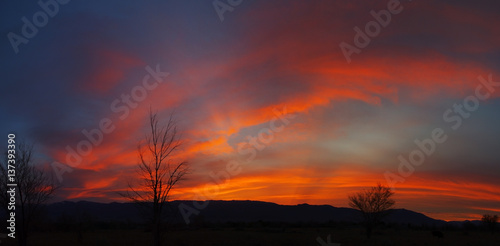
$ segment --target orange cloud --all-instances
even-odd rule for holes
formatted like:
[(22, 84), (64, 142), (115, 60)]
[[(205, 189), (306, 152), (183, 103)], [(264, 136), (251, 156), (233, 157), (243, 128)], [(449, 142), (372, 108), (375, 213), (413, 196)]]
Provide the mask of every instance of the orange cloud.
[[(347, 206), (347, 194), (383, 181), (383, 171), (353, 163), (349, 165), (332, 161), (330, 169), (324, 159), (307, 166), (307, 159), (314, 159), (314, 134), (306, 128), (314, 128), (326, 117), (317, 112), (330, 106), (351, 101), (361, 102), (376, 107), (384, 107), (384, 103), (421, 105), (444, 98), (462, 98), (472, 93), (479, 83), (477, 76), (498, 78), (498, 73), (480, 59), (457, 58), (462, 52), (476, 54), (495, 50), (500, 36), (491, 15), (481, 16), (469, 13), (467, 9), (445, 5), (437, 11), (427, 2), (407, 9), (382, 34), (348, 64), (337, 45), (343, 41), (352, 41), (354, 25), (362, 25), (368, 16), (351, 16), (356, 8), (355, 4), (327, 1), (313, 5), (303, 2), (296, 2), (286, 8), (278, 4), (267, 1), (263, 7), (250, 8), (236, 17), (240, 26), (235, 31), (239, 42), (223, 43), (209, 56), (200, 56), (197, 60), (183, 55), (175, 56), (175, 62), (182, 65), (154, 90), (123, 121), (114, 112), (108, 115), (117, 129), (104, 137), (104, 141), (86, 157), (79, 168), (98, 171), (114, 169), (119, 170), (135, 165), (137, 161), (136, 145), (143, 136), (150, 104), (163, 115), (178, 108), (186, 140), (185, 151), (176, 156), (194, 161), (196, 179), (172, 191), (176, 199), (192, 199), (199, 189), (214, 193), (211, 199), (242, 199), (263, 200), (285, 204), (308, 203)], [(444, 218), (461, 215), (467, 217), (476, 216), (483, 207), (496, 212), (494, 207), (482, 200), (499, 201), (496, 184), (463, 177), (464, 183), (449, 182), (434, 174), (416, 174), (397, 188), (398, 205)], [(244, 167), (245, 172), (220, 185), (212, 184), (203, 171), (221, 165), (221, 158), (237, 158), (237, 153), (228, 141), (243, 130), (265, 124), (276, 117), (275, 109), (281, 110), (285, 107), (291, 113), (307, 117), (316, 112), (318, 119), (309, 120), (310, 126), (298, 121), (292, 124), (286, 134), (277, 136), (274, 151), (260, 153), (256, 161)], [(392, 39), (396, 33), (407, 34), (405, 18), (410, 18), (417, 11), (442, 16), (444, 21), (482, 27), (492, 31), (479, 36), (488, 41), (484, 46), (477, 42), (459, 42), (451, 48), (456, 54), (407, 42), (395, 46)], [(87, 91), (106, 94), (125, 80), (130, 69), (144, 66), (143, 62), (131, 54), (110, 50), (94, 50), (100, 60), (85, 79)], [(82, 189), (75, 189), (67, 198), (105, 197), (105, 190), (120, 189), (112, 178), (98, 180), (89, 180)], [(463, 205), (463, 212), (447, 213), (434, 211), (457, 201), (478, 201), (484, 206)], [(444, 32), (441, 40), (458, 39), (475, 32), (452, 33)], [(285, 145), (305, 143), (312, 149), (281, 149)], [(60, 162), (64, 162), (66, 150), (54, 150), (52, 156)], [(416, 29), (426, 34), (436, 35), (443, 30), (435, 26), (427, 29)], [(403, 122), (401, 128), (418, 127), (415, 122)], [(276, 14), (295, 17), (276, 22)], [(130, 92), (134, 84), (117, 94)], [(439, 200), (439, 205), (433, 205), (431, 198)], [(379, 5), (369, 3), (368, 9)], [(303, 159), (295, 158), (300, 153)]]
[(67, 197), (67, 199), (75, 199), (89, 197), (104, 197), (107, 195), (102, 191), (107, 189), (111, 185), (119, 178), (117, 177), (109, 177), (107, 178), (102, 178), (99, 180), (87, 180), (82, 188), (77, 188), (65, 189), (70, 191), (70, 193)]

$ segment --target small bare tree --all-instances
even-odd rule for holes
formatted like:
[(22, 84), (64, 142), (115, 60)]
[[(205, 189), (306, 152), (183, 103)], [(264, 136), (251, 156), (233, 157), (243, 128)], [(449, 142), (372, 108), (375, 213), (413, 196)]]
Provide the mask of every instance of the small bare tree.
[(366, 230), (367, 238), (370, 238), (372, 231), (373, 227), (378, 224), (383, 217), (387, 215), (387, 211), (394, 207), (395, 201), (391, 198), (394, 194), (389, 187), (382, 186), (380, 183), (376, 186), (359, 192), (348, 196), (349, 202), (349, 206), (360, 211), (362, 213)]
[(481, 220), (488, 229), (491, 230), (492, 233), (494, 233), (497, 226), (498, 221), (499, 217), (497, 215), (493, 215), (485, 214), (481, 219)]
[(175, 152), (181, 145), (176, 123), (172, 113), (165, 124), (160, 124), (157, 113), (150, 110), (149, 119), (149, 132), (145, 137), (145, 141), (138, 144), (138, 154), (140, 161), (138, 165), (139, 182), (136, 186), (129, 183), (128, 191), (120, 195), (134, 202), (147, 206), (152, 215), (153, 246), (159, 246), (161, 242), (161, 232), (162, 220), (165, 210), (165, 206), (168, 202), (170, 192), (174, 187), (184, 176), (187, 172), (187, 162), (183, 161), (175, 164), (172, 158)]
[[(52, 196), (56, 188), (52, 178), (42, 170), (35, 166), (35, 161), (33, 155), (33, 145), (21, 142), (16, 145), (15, 164), (14, 163), (16, 189), (16, 200), (15, 209), (17, 218), (16, 223), (18, 230), (18, 244), (22, 246), (26, 245), (32, 223), (36, 217), (40, 214), (42, 207)], [(1, 191), (0, 198), (6, 210), (10, 197), (6, 193), (8, 188), (7, 183), (9, 183), (7, 175), (7, 167), (6, 162), (0, 164), (0, 173)]]

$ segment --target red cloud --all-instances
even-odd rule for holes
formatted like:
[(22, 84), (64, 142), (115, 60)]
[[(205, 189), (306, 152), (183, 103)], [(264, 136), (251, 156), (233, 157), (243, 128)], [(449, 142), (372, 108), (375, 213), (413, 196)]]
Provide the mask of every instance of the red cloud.
[(119, 84), (124, 82), (131, 69), (144, 66), (144, 62), (130, 54), (116, 50), (106, 49), (97, 49), (95, 48), (89, 51), (93, 54), (91, 64), (88, 64), (89, 73), (83, 79), (84, 89), (89, 90), (95, 93), (106, 93)]

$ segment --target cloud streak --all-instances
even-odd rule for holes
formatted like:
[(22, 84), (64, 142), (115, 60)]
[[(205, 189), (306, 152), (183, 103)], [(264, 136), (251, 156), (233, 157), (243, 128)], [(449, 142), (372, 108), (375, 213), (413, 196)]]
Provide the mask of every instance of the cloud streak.
[[(355, 26), (362, 26), (374, 18), (369, 13), (386, 8), (386, 3), (343, 1), (253, 1), (242, 4), (221, 22), (210, 3), (166, 3), (154, 1), (123, 6), (117, 1), (102, 3), (95, 1), (69, 3), (17, 56), (9, 49), (7, 38), (0, 41), (0, 51), (10, 62), (0, 69), (3, 80), (0, 113), (10, 117), (0, 123), (1, 133), (16, 132), (37, 144), (41, 161), (66, 163), (67, 146), (76, 146), (83, 136), (81, 130), (98, 128), (100, 119), (109, 118), (116, 128), (70, 173), (66, 173), (58, 199), (91, 199), (101, 201), (119, 200), (117, 193), (126, 188), (126, 181), (133, 178), (133, 168), (137, 162), (136, 147), (145, 133), (145, 121), (150, 105), (164, 116), (175, 110), (186, 143), (175, 158), (187, 159), (194, 171), (174, 192), (174, 198), (187, 199), (211, 182), (208, 173), (218, 170), (232, 160), (243, 162), (249, 156), (238, 154), (238, 146), (270, 124), (275, 114), (272, 110), (285, 108), (297, 116), (253, 161), (243, 164), (241, 174), (221, 185), (215, 199), (241, 199), (262, 200), (286, 204), (307, 203), (346, 206), (347, 194), (384, 180), (383, 172), (397, 168), (397, 156), (410, 152), (414, 146), (413, 140), (422, 137), (443, 124), (442, 113), (474, 92), (478, 84), (477, 77), (491, 75), (495, 81), (500, 80), (499, 53), (496, 2), (472, 3), (465, 1), (448, 2), (418, 1), (400, 1), (405, 11), (392, 16), (391, 23), (359, 54), (354, 54), (351, 64), (346, 62), (338, 43), (353, 40)], [(458, 131), (449, 132), (449, 140), (397, 190), (398, 206), (446, 219), (474, 218), (487, 211), (497, 211), (499, 199), (493, 191), (498, 189), (498, 140), (500, 117), (496, 112), (500, 102), (498, 89), (479, 108)], [(147, 65), (159, 64), (171, 74), (122, 120), (109, 106), (142, 82)], [(35, 10), (37, 6), (17, 3), (1, 3), (12, 12), (2, 18), (0, 30), (5, 34), (19, 23), (20, 17)]]

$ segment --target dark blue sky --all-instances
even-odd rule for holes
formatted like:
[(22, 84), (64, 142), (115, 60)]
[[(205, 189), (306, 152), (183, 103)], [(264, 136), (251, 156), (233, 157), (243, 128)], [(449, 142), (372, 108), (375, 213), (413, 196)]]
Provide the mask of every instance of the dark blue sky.
[[(178, 199), (191, 199), (203, 189), (216, 186), (219, 191), (206, 199), (246, 199), (271, 201), (286, 204), (309, 203), (347, 206), (347, 194), (378, 182), (389, 183), (386, 177), (389, 172), (405, 179), (395, 184), (398, 206), (416, 210), (443, 219), (473, 218), (487, 212), (499, 212), (500, 144), (500, 85), (487, 90), (477, 77), (500, 82), (500, 4), (496, 1), (400, 1), (400, 13), (390, 15), (390, 21), (373, 36), (365, 47), (357, 47), (355, 26), (366, 32), (367, 23), (378, 23), (371, 11), (388, 13), (387, 1), (243, 1), (234, 7), (225, 1), (74, 1), (58, 5), (58, 10), (28, 41), (13, 48), (9, 35), (23, 36), (23, 16), (31, 22), (44, 9), (35, 1), (2, 1), (0, 20), (1, 87), (0, 136), (15, 132), (17, 136), (35, 144), (40, 164), (54, 172), (52, 163), (69, 167), (73, 172), (58, 173), (62, 187), (56, 199), (84, 199), (109, 201), (117, 199), (116, 192), (123, 190), (137, 162), (136, 145), (143, 137), (149, 106), (165, 116), (174, 111), (187, 144), (176, 158), (189, 160), (194, 171), (173, 196)], [(414, 141), (430, 138), (434, 129), (442, 129), (447, 138), (406, 177), (401, 176), (399, 156), (409, 158), (417, 146)], [(213, 184), (209, 174), (223, 169), (230, 160), (244, 163), (243, 171), (223, 184)], [(78, 147), (91, 140), (84, 134), (100, 128), (103, 121), (110, 123), (110, 130), (88, 153), (78, 153)], [(269, 131), (271, 122), (284, 110), (296, 116), (279, 131)], [(453, 105), (473, 102), (475, 97), (478, 103), (466, 118)], [(228, 9), (222, 22), (213, 2)], [(359, 51), (346, 56), (341, 43), (350, 45)], [(257, 136), (263, 132), (273, 139), (264, 144)], [(484, 99), (478, 99), (477, 91), (490, 94)], [(248, 141), (251, 136), (257, 137), (259, 146)], [(152, 76), (169, 72), (159, 80)]]

